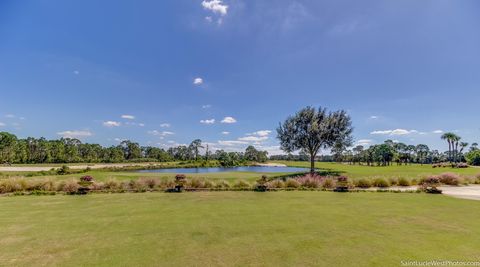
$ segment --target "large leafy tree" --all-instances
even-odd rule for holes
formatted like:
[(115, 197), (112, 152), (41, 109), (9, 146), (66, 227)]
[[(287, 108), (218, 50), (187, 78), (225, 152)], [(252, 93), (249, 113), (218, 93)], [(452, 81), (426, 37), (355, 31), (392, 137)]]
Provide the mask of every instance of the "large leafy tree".
[(198, 161), (199, 153), (200, 148), (204, 148), (203, 144), (202, 146), (202, 141), (199, 139), (195, 139), (197, 140), (193, 140), (190, 145), (189, 148), (194, 154), (195, 158), (196, 161), (197, 159)]
[(352, 141), (351, 135), (353, 131), (351, 120), (345, 111), (341, 110), (333, 112), (329, 112), (324, 108), (316, 109), (312, 107), (306, 107), (284, 121), (277, 129), (277, 137), (280, 141), (281, 148), (288, 153), (300, 150), (308, 154), (310, 158), (311, 167), (309, 172), (314, 173), (315, 169), (314, 165), (316, 156), (321, 149), (330, 149), (336, 145), (341, 144), (345, 146), (351, 145)]

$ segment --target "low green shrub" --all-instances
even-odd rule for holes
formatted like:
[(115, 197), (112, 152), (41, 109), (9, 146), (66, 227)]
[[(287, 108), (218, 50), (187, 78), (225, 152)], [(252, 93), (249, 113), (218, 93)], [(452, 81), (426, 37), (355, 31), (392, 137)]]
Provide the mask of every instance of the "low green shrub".
[(374, 187), (385, 188), (390, 186), (389, 182), (383, 178), (376, 178), (373, 182), (372, 184)]

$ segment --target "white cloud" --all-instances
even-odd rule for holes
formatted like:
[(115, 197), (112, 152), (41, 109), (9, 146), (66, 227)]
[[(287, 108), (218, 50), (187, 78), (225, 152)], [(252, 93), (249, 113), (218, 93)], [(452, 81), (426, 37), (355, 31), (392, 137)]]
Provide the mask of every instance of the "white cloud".
[(367, 139), (362, 139), (358, 140), (355, 144), (356, 146), (359, 145), (364, 146), (368, 146), (373, 144), (373, 140)]
[(138, 124), (140, 127), (144, 127), (146, 125), (144, 123), (140, 123)]
[(150, 131), (149, 131), (146, 133), (157, 136), (161, 136), (164, 137), (162, 136), (174, 135), (174, 133), (169, 131), (160, 131), (162, 132), (156, 130)]
[(202, 85), (203, 83), (203, 79), (199, 77), (198, 77), (194, 79), (193, 84), (196, 85)]
[(206, 16), (205, 19), (207, 22), (211, 23), (213, 19), (212, 18), (211, 16)]
[(112, 121), (105, 121), (104, 123), (103, 121), (103, 126), (108, 127), (117, 127), (121, 126), (121, 123), (120, 122)]
[(64, 138), (78, 138), (89, 137), (93, 135), (90, 131), (85, 131), (71, 130), (73, 131), (68, 131), (58, 132), (57, 135), (59, 135), (63, 137)]
[(269, 130), (261, 130), (250, 134), (247, 135), (255, 135), (263, 137), (267, 136), (271, 133), (273, 132)]
[(73, 74), (78, 75), (79, 75), (80, 72), (77, 70), (75, 70), (74, 69)]
[(374, 116), (370, 116), (370, 119), (375, 120), (379, 118), (378, 116), (372, 115)]
[(236, 140), (226, 140), (228, 141), (219, 140), (218, 143), (220, 145), (227, 146), (244, 145), (248, 144), (248, 142)]
[(8, 118), (14, 118), (17, 117), (13, 114), (6, 114), (5, 117)]
[(263, 141), (268, 140), (268, 136), (248, 136), (244, 137), (238, 138), (239, 141), (254, 142), (259, 142)]
[(213, 124), (215, 123), (215, 119), (207, 119), (205, 120), (200, 120), (200, 123), (205, 124)]
[(2, 127), (6, 126), (6, 124), (1, 122), (0, 123), (0, 127)]
[(225, 135), (229, 135), (231, 133), (227, 131), (223, 131), (221, 134)]
[(227, 116), (229, 117), (225, 117), (221, 122), (221, 123), (232, 124), (237, 122), (237, 120), (235, 118), (231, 117)]
[(371, 132), (372, 135), (393, 135), (391, 136), (400, 135), (407, 135), (416, 133), (420, 133), (416, 130), (410, 130), (400, 129), (396, 129), (394, 130), (383, 130), (379, 131), (379, 130)]
[(165, 128), (169, 128), (171, 125), (168, 123), (163, 123), (159, 125), (161, 126), (159, 127)]
[(203, 5), (204, 9), (209, 10), (216, 14), (221, 14), (219, 15), (223, 16), (227, 15), (228, 9), (228, 5), (223, 4), (223, 1), (221, 0), (206, 0), (202, 1), (202, 7)]
[(134, 120), (135, 118), (135, 116), (131, 115), (122, 115), (121, 118), (125, 119)]
[(203, 104), (202, 109), (207, 109), (212, 107), (212, 106), (208, 104), (209, 105), (204, 105)]
[(441, 130), (434, 130), (433, 133), (436, 134), (441, 134), (445, 131)]

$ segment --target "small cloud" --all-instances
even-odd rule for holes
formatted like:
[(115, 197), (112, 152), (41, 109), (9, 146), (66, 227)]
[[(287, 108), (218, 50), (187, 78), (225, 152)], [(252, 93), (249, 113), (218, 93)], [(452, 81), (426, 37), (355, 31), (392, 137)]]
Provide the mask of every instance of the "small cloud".
[(193, 84), (199, 86), (197, 85), (202, 85), (204, 81), (203, 80), (202, 78), (198, 77), (194, 79)]
[(253, 133), (247, 134), (250, 135), (255, 135), (263, 137), (267, 136), (273, 131), (267, 130), (261, 130)]
[(248, 142), (235, 140), (231, 140), (225, 141), (219, 140), (218, 143), (219, 145), (228, 146), (243, 145), (248, 144)]
[(205, 19), (208, 23), (211, 23), (213, 19), (212, 18), (211, 16), (206, 16)]
[(266, 136), (248, 136), (244, 137), (238, 138), (239, 141), (252, 142), (259, 142), (267, 140), (270, 137)]
[(6, 114), (5, 117), (8, 118), (14, 118), (17, 117), (13, 114)]
[(81, 73), (77, 70), (75, 70), (74, 69), (73, 74), (78, 75)]
[(168, 123), (163, 123), (159, 125), (161, 126), (160, 127), (164, 128), (168, 128), (172, 126)]
[(371, 132), (370, 134), (375, 135), (391, 135), (393, 136), (398, 135), (407, 135), (416, 133), (420, 133), (416, 130), (410, 130), (400, 129), (397, 129), (393, 130), (383, 130), (379, 131), (379, 130)]
[(221, 122), (221, 123), (230, 124), (236, 123), (238, 121), (235, 118), (228, 116), (224, 118)]
[(116, 138), (115, 137), (114, 141), (119, 142), (121, 142), (125, 140), (126, 139)]
[(433, 133), (436, 134), (441, 134), (445, 131), (441, 130), (434, 130)]
[(358, 140), (355, 144), (355, 145), (368, 146), (373, 144), (373, 140), (367, 139), (362, 139)]
[(6, 124), (2, 122), (0, 122), (0, 127), (2, 127), (6, 126)]
[(138, 126), (143, 127), (146, 125), (143, 123), (139, 123)]
[(135, 116), (131, 115), (122, 115), (121, 118), (125, 119), (134, 120), (135, 118)]
[(370, 116), (370, 119), (375, 120), (379, 118), (378, 116), (372, 115), (374, 116)]
[(117, 127), (121, 126), (121, 123), (120, 122), (112, 121), (105, 121), (104, 123), (103, 121), (103, 126), (108, 127)]
[(227, 15), (228, 9), (228, 5), (223, 4), (223, 1), (221, 0), (205, 0), (201, 2), (204, 9), (212, 11), (215, 14), (219, 14), (222, 16), (223, 16)]
[(215, 123), (215, 119), (207, 119), (205, 120), (200, 120), (200, 123), (205, 124), (213, 124)]
[(202, 109), (208, 109), (212, 107), (212, 106), (208, 104), (209, 105), (204, 105), (203, 104)]
[(223, 131), (221, 134), (225, 135), (229, 135), (231, 133), (227, 131)]
[(64, 138), (80, 138), (89, 137), (93, 135), (90, 131), (85, 131), (71, 130), (73, 131), (68, 131), (58, 132), (57, 135), (59, 135), (63, 137)]
[(149, 131), (146, 133), (156, 136), (160, 136), (164, 137), (165, 136), (174, 135), (174, 133), (172, 132), (166, 131), (162, 131), (152, 130), (154, 131)]

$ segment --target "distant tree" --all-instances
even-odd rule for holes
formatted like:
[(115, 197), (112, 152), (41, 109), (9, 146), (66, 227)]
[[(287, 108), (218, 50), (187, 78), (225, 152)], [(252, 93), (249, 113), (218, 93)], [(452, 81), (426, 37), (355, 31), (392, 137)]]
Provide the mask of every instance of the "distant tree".
[(141, 158), (142, 154), (141, 148), (140, 147), (138, 143), (132, 142), (128, 140), (123, 140), (120, 145), (123, 149), (125, 157), (125, 159), (130, 160), (134, 159)]
[(281, 148), (288, 153), (299, 150), (302, 150), (310, 155), (310, 171), (313, 175), (315, 171), (315, 157), (321, 149), (332, 148), (335, 144), (340, 143), (346, 144), (351, 143), (352, 139), (351, 134), (353, 131), (350, 118), (344, 110), (327, 113), (327, 110), (323, 108), (316, 109), (312, 107), (306, 107), (287, 119), (284, 123), (279, 125), (277, 129), (277, 137), (280, 141)]
[(0, 132), (0, 163), (11, 163), (14, 161), (15, 157), (15, 153), (17, 142), (17, 138), (15, 135), (5, 132)]
[(196, 161), (199, 157), (199, 152), (200, 148), (205, 148), (202, 145), (202, 141), (199, 139), (194, 139), (196, 140), (192, 141), (189, 147), (190, 150), (192, 151)]
[(475, 150), (471, 151), (465, 155), (465, 157), (467, 161), (468, 164), (476, 166), (480, 166), (480, 150)]
[(474, 142), (476, 143), (472, 143), (470, 147), (470, 151), (473, 151), (478, 150), (478, 143)]
[(423, 164), (427, 163), (427, 158), (429, 154), (430, 150), (428, 146), (424, 144), (420, 144), (416, 146), (417, 156), (418, 159), (417, 159), (419, 163)]

